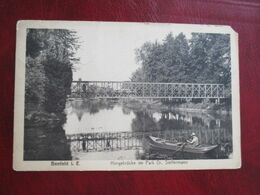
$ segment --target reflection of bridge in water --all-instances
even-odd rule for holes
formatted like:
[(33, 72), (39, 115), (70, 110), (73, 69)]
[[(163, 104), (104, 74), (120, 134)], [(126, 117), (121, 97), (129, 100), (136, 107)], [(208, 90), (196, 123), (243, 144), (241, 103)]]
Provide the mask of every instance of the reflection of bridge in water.
[(185, 99), (215, 99), (218, 101), (221, 99), (225, 98), (225, 90), (223, 84), (214, 84), (206, 83), (202, 84), (194, 83), (165, 83), (145, 82), (113, 81), (73, 81), (71, 88), (71, 93), (70, 97), (74, 98), (80, 97), (103, 98), (107, 99), (112, 98), (162, 98)]
[(183, 141), (187, 140), (192, 132), (195, 132), (199, 139), (201, 144), (218, 144), (231, 143), (232, 137), (231, 130), (224, 129), (216, 129), (184, 130), (161, 131), (145, 132), (118, 132), (112, 133), (108, 132), (96, 133), (90, 133), (72, 134), (66, 135), (68, 140), (71, 144), (71, 150), (74, 151), (97, 152), (101, 151), (122, 150), (127, 150), (141, 147), (145, 147), (145, 143), (146, 137), (150, 135), (166, 139), (170, 141)]

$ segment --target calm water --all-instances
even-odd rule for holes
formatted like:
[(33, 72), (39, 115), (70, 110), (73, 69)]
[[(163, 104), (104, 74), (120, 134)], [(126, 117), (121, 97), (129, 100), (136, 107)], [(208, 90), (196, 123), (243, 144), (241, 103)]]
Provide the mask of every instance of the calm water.
[[(76, 100), (71, 100), (67, 102), (66, 111), (67, 120), (63, 126), (63, 128), (68, 139), (71, 139), (70, 144), (70, 148), (72, 159), (106, 160), (125, 159), (194, 159), (229, 158), (232, 154), (232, 136), (230, 115), (226, 114), (221, 115), (214, 113), (189, 111), (187, 110), (177, 110), (173, 107), (162, 107), (151, 104), (144, 103), (115, 101), (95, 100), (88, 101)], [(206, 155), (196, 155), (187, 153), (158, 150), (149, 147), (147, 136), (151, 135), (164, 138), (171, 140), (185, 141), (193, 131), (196, 133), (200, 140), (200, 144), (219, 145), (217, 149)]]

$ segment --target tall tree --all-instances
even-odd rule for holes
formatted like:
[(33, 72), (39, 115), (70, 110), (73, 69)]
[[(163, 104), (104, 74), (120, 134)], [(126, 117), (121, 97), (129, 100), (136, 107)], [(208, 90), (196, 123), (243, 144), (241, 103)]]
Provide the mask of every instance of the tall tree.
[(171, 32), (165, 38), (162, 43), (154, 42), (147, 42), (140, 48), (136, 50), (137, 60), (141, 67), (133, 74), (132, 79), (134, 81), (161, 82), (177, 82), (210, 83), (222, 83), (226, 85), (229, 90), (230, 88), (231, 79), (230, 70), (230, 40), (229, 35), (200, 33), (192, 33), (192, 38), (188, 41), (183, 33), (178, 34), (175, 38)]
[(230, 75), (230, 49), (229, 36), (220, 34), (211, 34), (193, 33), (190, 42), (190, 62), (192, 69), (194, 82), (205, 82), (218, 83), (222, 83), (226, 84), (231, 82), (231, 78), (227, 78), (230, 76), (226, 76), (224, 80), (223, 77), (225, 74)]
[(165, 72), (167, 73), (166, 78), (167, 76), (167, 82), (182, 82), (188, 78), (185, 78), (186, 71), (188, 67), (189, 63), (189, 47), (188, 42), (184, 34), (180, 33), (179, 35), (175, 37), (176, 38), (171, 37), (171, 34), (167, 35), (166, 39), (164, 44), (166, 49), (165, 54), (165, 61), (166, 67), (167, 67)]
[(163, 78), (162, 79), (161, 72), (163, 70), (159, 70), (161, 69), (163, 65), (162, 60), (162, 56), (163, 52), (162, 47), (157, 41), (154, 43), (150, 43), (148, 42), (143, 45), (140, 49), (136, 50), (136, 56), (137, 62), (141, 64), (143, 73), (144, 75), (145, 81), (156, 82), (161, 82)]
[(72, 31), (63, 29), (28, 29), (27, 33), (26, 56), (26, 103), (30, 104), (32, 102), (38, 107), (48, 112), (60, 112), (64, 109), (66, 96), (70, 91), (70, 87), (72, 79), (72, 72), (73, 64), (77, 63), (78, 59), (75, 56), (75, 52), (78, 48), (78, 45), (76, 33)]

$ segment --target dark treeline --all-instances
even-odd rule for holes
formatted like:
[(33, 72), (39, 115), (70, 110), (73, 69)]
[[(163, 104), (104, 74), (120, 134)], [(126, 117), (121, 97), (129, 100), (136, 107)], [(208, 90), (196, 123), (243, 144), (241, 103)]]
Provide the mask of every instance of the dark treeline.
[(24, 145), (24, 160), (71, 160), (70, 148), (66, 141), (65, 133), (61, 125), (63, 124), (66, 119), (64, 112), (67, 94), (70, 93), (70, 88), (72, 80), (72, 72), (73, 66), (77, 61), (74, 56), (76, 50), (78, 46), (76, 33), (68, 30), (54, 29), (27, 29), (26, 50), (26, 71), (25, 94), (25, 122)]
[(230, 88), (231, 79), (230, 70), (230, 35), (220, 34), (192, 33), (192, 37), (188, 40), (183, 33), (179, 33), (175, 38), (170, 32), (161, 43), (157, 42), (147, 42), (140, 48), (136, 50), (136, 57), (137, 61), (141, 66), (137, 71), (133, 73), (131, 80), (134, 81), (157, 82), (170, 82), (203, 83), (221, 83), (225, 84), (227, 88)]
[(27, 29), (26, 56), (26, 78), (25, 95), (26, 111), (34, 110), (38, 110), (50, 113), (59, 113), (63, 111), (65, 107), (66, 95), (70, 93), (70, 89), (72, 78), (72, 72), (73, 64), (79, 60), (74, 57), (75, 52), (78, 47), (76, 33), (70, 30), (58, 29)]

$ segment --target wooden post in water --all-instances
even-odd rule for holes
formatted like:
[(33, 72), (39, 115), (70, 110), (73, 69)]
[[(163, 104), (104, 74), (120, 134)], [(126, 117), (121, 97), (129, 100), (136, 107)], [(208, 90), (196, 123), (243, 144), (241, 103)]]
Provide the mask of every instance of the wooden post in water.
[(94, 133), (93, 138), (93, 151), (97, 150), (96, 149), (96, 138)]
[(119, 141), (118, 137), (118, 133), (119, 132), (115, 133), (116, 138), (115, 143), (116, 141), (116, 148), (119, 148)]
[(208, 130), (205, 130), (205, 136), (206, 144), (208, 144)]
[(122, 137), (121, 133), (118, 133), (118, 135), (117, 139), (119, 139), (119, 142), (120, 146), (119, 146), (121, 150), (122, 146), (122, 139), (121, 135)]
[(88, 136), (86, 139), (86, 151), (88, 152), (89, 145)]
[(113, 148), (114, 144), (113, 136), (111, 136), (111, 150), (115, 149)]
[(211, 144), (214, 144), (214, 131), (212, 129), (211, 134)]
[(220, 136), (221, 136), (220, 129), (218, 129), (218, 144), (220, 144), (220, 139), (221, 141)]
[(96, 149), (95, 149), (97, 152), (98, 148), (98, 133), (94, 134), (96, 135), (95, 138), (96, 136), (95, 141), (95, 145)]
[(129, 150), (129, 140), (130, 138), (129, 133), (127, 133), (127, 147)]
[(106, 147), (105, 142), (105, 133), (102, 133), (102, 148), (104, 149)]
[(134, 138), (135, 137), (131, 136), (131, 147), (133, 147), (134, 143)]

